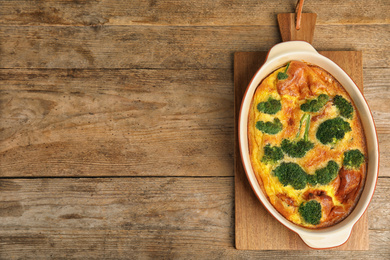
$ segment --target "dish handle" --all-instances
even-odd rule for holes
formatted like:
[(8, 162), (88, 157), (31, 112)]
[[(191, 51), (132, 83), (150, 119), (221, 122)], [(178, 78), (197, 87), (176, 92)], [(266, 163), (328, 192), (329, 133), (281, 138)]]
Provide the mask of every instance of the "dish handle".
[(346, 242), (349, 238), (351, 234), (353, 228), (349, 227), (338, 231), (335, 230), (331, 236), (323, 236), (316, 234), (299, 234), (299, 235), (305, 244), (314, 249), (323, 249), (336, 247), (340, 246)]
[(318, 54), (318, 53), (312, 45), (304, 41), (287, 41), (289, 42), (284, 42), (277, 44), (273, 47), (272, 47), (268, 53), (267, 60), (267, 61), (288, 53), (295, 52), (307, 52), (314, 53)]

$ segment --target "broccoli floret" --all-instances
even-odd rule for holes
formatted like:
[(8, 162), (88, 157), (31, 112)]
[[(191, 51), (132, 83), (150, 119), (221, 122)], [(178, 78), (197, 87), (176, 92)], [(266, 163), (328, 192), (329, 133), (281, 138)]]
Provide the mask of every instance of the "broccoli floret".
[[(291, 157), (296, 158), (301, 158), (310, 150), (314, 147), (314, 144), (308, 140), (308, 135), (310, 126), (310, 122), (311, 118), (310, 114), (304, 114), (301, 119), (299, 129), (295, 140), (284, 139), (281, 144), (281, 147), (283, 151)], [(303, 121), (306, 121), (304, 137), (303, 139), (296, 139), (299, 138), (299, 137)]]
[(365, 159), (364, 155), (362, 154), (360, 150), (356, 149), (347, 151), (344, 153), (343, 166), (347, 168), (351, 168), (358, 169), (364, 161)]
[(296, 158), (301, 158), (310, 150), (315, 146), (312, 142), (308, 141), (302, 139), (298, 141), (291, 141), (287, 139), (284, 139), (281, 144), (282, 150), (291, 157)]
[(273, 172), (278, 178), (279, 180), (284, 186), (291, 185), (294, 189), (299, 190), (305, 188), (307, 184), (307, 175), (306, 173), (298, 164), (290, 162), (282, 162)]
[(276, 118), (272, 121), (274, 122), (268, 121), (269, 122), (258, 121), (256, 124), (256, 128), (261, 131), (268, 134), (273, 135), (277, 134), (278, 133), (283, 129), (283, 125), (282, 124), (278, 118)]
[(286, 67), (284, 72), (279, 72), (277, 76), (278, 80), (284, 80), (288, 78), (287, 70), (288, 70), (290, 63), (288, 63)]
[(308, 101), (300, 106), (301, 110), (307, 112), (317, 112), (326, 104), (329, 99), (328, 95), (324, 94), (320, 94), (317, 98), (317, 99), (308, 100)]
[(282, 101), (274, 99), (271, 97), (267, 100), (269, 101), (261, 102), (257, 105), (258, 112), (259, 111), (267, 114), (271, 114), (271, 115), (275, 114), (279, 111), (280, 111), (282, 107), (281, 102)]
[(280, 160), (284, 158), (284, 155), (281, 148), (276, 146), (272, 146), (269, 144), (264, 147), (264, 154), (261, 161), (267, 164), (273, 164)]
[(303, 203), (299, 206), (299, 212), (303, 218), (305, 222), (310, 224), (315, 225), (319, 224), (322, 216), (322, 209), (321, 205), (318, 201), (314, 200), (310, 200), (309, 202)]
[(346, 99), (339, 95), (337, 95), (333, 98), (333, 102), (339, 111), (340, 115), (345, 118), (350, 119), (352, 119), (353, 115), (353, 107), (351, 103), (346, 100)]
[(330, 119), (329, 119), (321, 123), (319, 127), (318, 128), (316, 135), (317, 139), (323, 144), (335, 144), (340, 140), (344, 138), (345, 134), (351, 130), (350, 124), (339, 117), (336, 118)]
[(339, 168), (338, 164), (334, 161), (333, 160), (329, 161), (326, 167), (316, 170), (314, 175), (308, 175), (307, 180), (308, 178), (308, 183), (314, 186), (318, 183), (322, 185), (325, 185), (329, 183), (334, 179), (335, 179), (338, 174)]

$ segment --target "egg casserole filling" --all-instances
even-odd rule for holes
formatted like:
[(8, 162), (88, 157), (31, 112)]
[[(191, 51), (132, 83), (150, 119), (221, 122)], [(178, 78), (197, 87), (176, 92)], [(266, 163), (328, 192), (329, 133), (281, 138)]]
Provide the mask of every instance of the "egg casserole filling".
[(367, 161), (366, 140), (358, 112), (351, 98), (337, 80), (325, 70), (317, 66), (298, 61), (290, 61), (286, 65), (270, 74), (259, 84), (254, 95), (249, 112), (248, 125), (248, 138), (251, 163), (259, 184), (273, 206), (286, 218), (295, 224), (309, 228), (321, 228), (330, 226), (339, 222), (349, 215), (359, 199), (365, 180)]

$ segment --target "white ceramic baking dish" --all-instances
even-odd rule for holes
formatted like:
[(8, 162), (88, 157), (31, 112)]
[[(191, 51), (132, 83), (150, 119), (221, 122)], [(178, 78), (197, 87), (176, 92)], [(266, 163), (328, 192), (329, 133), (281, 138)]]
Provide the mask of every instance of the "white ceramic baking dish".
[[(350, 236), (353, 227), (367, 209), (374, 193), (375, 188), (378, 176), (379, 160), (379, 146), (374, 121), (368, 105), (360, 90), (349, 76), (337, 65), (329, 59), (321, 55), (308, 43), (301, 41), (290, 41), (281, 43), (274, 46), (269, 52), (265, 62), (252, 79), (248, 87), (242, 101), (239, 120), (239, 140), (241, 156), (244, 168), (253, 190), (264, 206), (278, 221), (291, 230), (297, 233), (301, 238), (309, 247), (317, 249), (322, 249), (340, 246), (346, 242)], [(304, 228), (294, 224), (283, 217), (272, 205), (262, 191), (257, 180), (251, 165), (248, 147), (248, 130), (247, 125), (250, 106), (255, 91), (262, 79), (291, 60), (297, 60), (316, 65), (324, 69), (334, 76), (341, 84), (349, 94), (353, 100), (360, 114), (367, 142), (368, 156), (368, 165), (366, 182), (361, 196), (355, 208), (348, 217), (336, 225), (326, 228), (316, 230)]]

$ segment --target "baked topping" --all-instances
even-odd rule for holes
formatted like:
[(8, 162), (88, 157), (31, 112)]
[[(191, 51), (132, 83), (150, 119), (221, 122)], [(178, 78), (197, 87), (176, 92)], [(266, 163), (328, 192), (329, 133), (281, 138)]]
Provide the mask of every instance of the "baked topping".
[(342, 220), (351, 212), (359, 197), (364, 183), (367, 157), (365, 139), (359, 116), (352, 101), (345, 90), (331, 75), (321, 68), (297, 61), (291, 61), (283, 67), (275, 71), (265, 78), (258, 87), (252, 101), (248, 123), (248, 131), (251, 160), (253, 168), (264, 192), (270, 201), (281, 214), (291, 221), (299, 225), (311, 228), (318, 228), (332, 225)]

